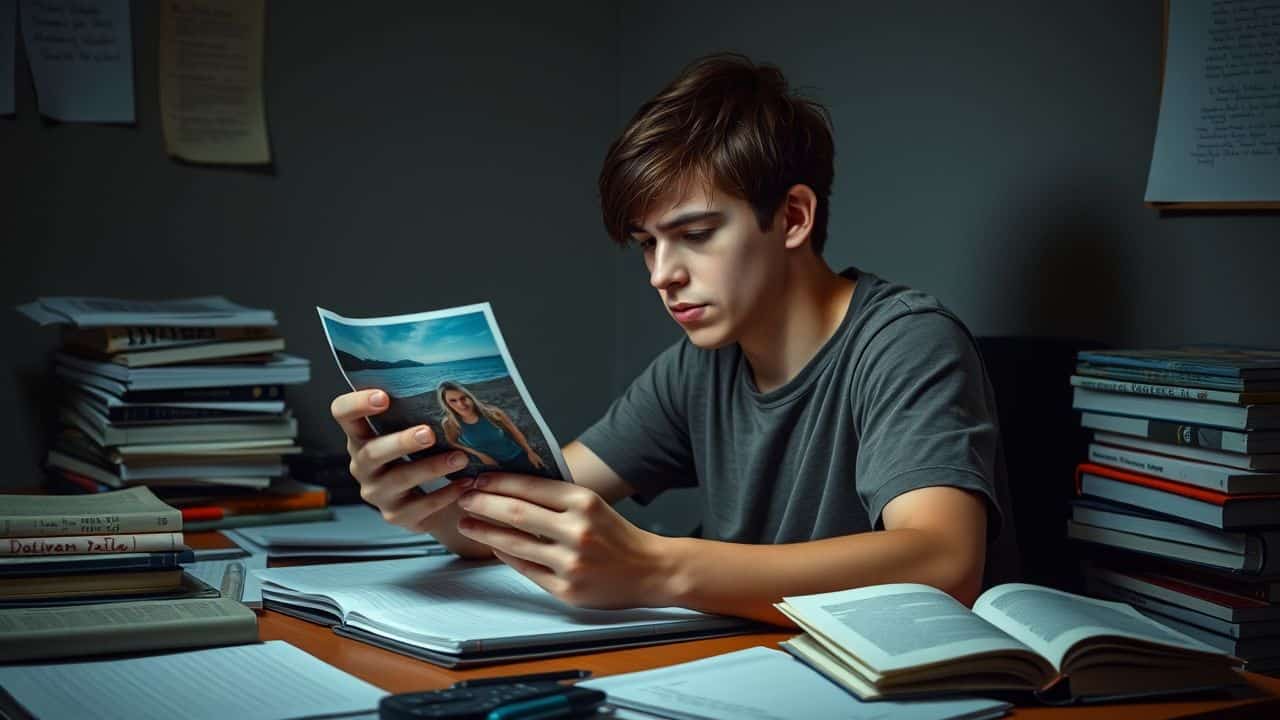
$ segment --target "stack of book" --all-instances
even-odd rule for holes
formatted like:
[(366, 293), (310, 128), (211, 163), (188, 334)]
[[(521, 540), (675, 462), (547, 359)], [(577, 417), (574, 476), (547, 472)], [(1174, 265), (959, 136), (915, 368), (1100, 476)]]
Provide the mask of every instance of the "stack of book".
[(170, 596), (205, 590), (185, 579), (180, 563), (193, 561), (191, 552), (183, 543), (181, 512), (155, 497), (146, 487), (90, 496), (1, 495), (0, 503), (0, 607), (70, 604), (140, 596)]
[[(297, 452), (297, 424), (284, 399), (284, 386), (308, 381), (309, 361), (285, 353), (272, 311), (244, 307), (219, 296), (153, 302), (81, 297), (53, 297), (25, 305), (19, 310), (41, 323), (63, 326), (63, 348), (54, 356), (54, 371), (63, 389), (59, 414), (62, 428), (48, 454), (48, 465), (61, 487), (93, 492), (143, 485), (185, 512), (189, 530), (252, 523), (246, 516), (272, 515), (268, 522), (323, 520), (328, 497), (324, 490), (288, 480), (284, 458)], [(306, 512), (279, 517), (275, 514)]]
[(1084, 571), (1087, 588), (1095, 595), (1127, 602), (1163, 624), (1246, 660), (1249, 671), (1280, 672), (1280, 351), (1212, 346), (1190, 346), (1170, 349), (1080, 352), (1072, 386), (1083, 426), (1093, 431), (1088, 460), (1077, 468), (1077, 493), (1068, 527), (1068, 536), (1088, 543)]
[(181, 513), (159, 499), (144, 486), (88, 495), (0, 495), (0, 662), (90, 654), (254, 642), (258, 639), (255, 613), (234, 600), (219, 597), (219, 591), (185, 572), (180, 564), (193, 562), (193, 552), (184, 545)]

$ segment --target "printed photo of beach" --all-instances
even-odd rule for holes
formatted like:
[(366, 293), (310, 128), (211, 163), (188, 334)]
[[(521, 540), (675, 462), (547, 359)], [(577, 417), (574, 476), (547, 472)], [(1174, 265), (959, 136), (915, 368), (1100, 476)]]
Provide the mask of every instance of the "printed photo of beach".
[(557, 479), (569, 478), (559, 447), (529, 395), (512, 360), (488, 303), (409, 315), (359, 319), (344, 317), (317, 307), (336, 362), (353, 390), (380, 388), (392, 397), (389, 410), (369, 419), (375, 431), (382, 435), (422, 424), (431, 426), (438, 443), (414, 457), (461, 449), (471, 461), (466, 468), (451, 474), (450, 478), (473, 476), (486, 471), (501, 470)]

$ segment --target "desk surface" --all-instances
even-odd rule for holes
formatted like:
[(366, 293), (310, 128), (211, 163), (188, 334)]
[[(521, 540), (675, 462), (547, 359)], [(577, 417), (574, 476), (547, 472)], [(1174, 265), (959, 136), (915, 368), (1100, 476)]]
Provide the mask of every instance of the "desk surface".
[[(765, 633), (684, 642), (492, 666), (467, 670), (452, 671), (334, 634), (329, 628), (270, 611), (259, 615), (259, 633), (262, 640), (285, 640), (322, 660), (392, 693), (447, 687), (457, 680), (494, 675), (519, 674), (574, 668), (590, 669), (596, 677), (665, 666), (759, 645), (773, 646), (794, 634), (790, 632)], [(1017, 707), (1011, 717), (1022, 718), (1063, 718), (1099, 720), (1119, 717), (1141, 719), (1186, 717), (1204, 713), (1204, 718), (1280, 718), (1280, 679), (1251, 674), (1247, 677), (1257, 692), (1249, 699), (1200, 698), (1173, 702), (1133, 703), (1063, 708)], [(232, 546), (229, 540), (216, 533), (187, 533), (187, 543), (194, 547), (204, 548)]]

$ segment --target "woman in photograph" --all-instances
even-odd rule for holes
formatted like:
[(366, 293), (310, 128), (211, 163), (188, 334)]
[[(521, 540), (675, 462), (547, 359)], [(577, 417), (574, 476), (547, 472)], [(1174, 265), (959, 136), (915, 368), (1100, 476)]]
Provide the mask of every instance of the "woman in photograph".
[(543, 474), (537, 471), (545, 468), (545, 463), (505, 412), (500, 409), (482, 402), (470, 391), (460, 384), (444, 380), (437, 389), (437, 399), (442, 411), (442, 428), (449, 444), (470, 454), (481, 464), (501, 466), (504, 470), (529, 474)]

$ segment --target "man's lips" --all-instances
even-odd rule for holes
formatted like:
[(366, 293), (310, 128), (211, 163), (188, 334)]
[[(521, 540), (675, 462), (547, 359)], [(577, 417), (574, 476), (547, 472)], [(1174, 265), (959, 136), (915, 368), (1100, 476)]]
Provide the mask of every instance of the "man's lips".
[(705, 313), (706, 304), (680, 303), (668, 306), (674, 318), (679, 322), (683, 324), (697, 321)]

